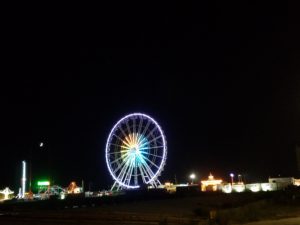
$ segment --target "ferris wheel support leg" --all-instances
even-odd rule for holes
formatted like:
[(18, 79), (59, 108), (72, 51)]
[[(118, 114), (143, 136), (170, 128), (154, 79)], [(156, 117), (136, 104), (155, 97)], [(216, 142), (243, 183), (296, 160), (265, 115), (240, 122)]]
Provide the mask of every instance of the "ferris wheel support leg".
[(122, 189), (122, 186), (118, 184), (119, 183), (115, 181), (110, 190), (112, 191), (115, 190), (120, 191), (118, 190)]
[(153, 180), (152, 185), (153, 186), (156, 188), (158, 188), (161, 184), (159, 180), (158, 179), (154, 179), (156, 180)]
[(113, 190), (117, 184), (116, 180), (111, 188), (111, 191), (113, 191)]

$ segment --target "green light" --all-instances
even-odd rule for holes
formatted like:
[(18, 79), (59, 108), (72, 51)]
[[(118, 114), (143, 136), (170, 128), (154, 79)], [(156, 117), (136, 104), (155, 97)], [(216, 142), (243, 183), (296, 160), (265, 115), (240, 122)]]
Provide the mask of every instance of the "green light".
[(38, 181), (37, 184), (39, 186), (49, 186), (50, 184), (50, 182), (48, 181)]

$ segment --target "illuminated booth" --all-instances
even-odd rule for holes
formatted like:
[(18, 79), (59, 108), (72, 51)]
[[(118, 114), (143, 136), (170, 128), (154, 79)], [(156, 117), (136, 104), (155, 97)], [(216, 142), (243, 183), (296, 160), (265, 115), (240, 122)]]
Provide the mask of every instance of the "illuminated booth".
[(208, 180), (202, 180), (201, 183), (201, 191), (217, 191), (222, 189), (221, 183), (222, 185), (222, 180), (220, 179), (214, 179), (214, 177), (211, 173), (208, 177)]

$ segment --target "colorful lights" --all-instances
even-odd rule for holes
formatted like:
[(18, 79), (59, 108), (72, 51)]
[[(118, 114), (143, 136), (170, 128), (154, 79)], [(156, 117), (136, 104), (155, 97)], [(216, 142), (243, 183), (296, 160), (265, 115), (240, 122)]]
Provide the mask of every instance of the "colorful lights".
[(118, 188), (122, 187), (129, 188), (138, 188), (140, 183), (148, 184), (157, 187), (161, 184), (157, 178), (160, 174), (166, 161), (167, 152), (166, 141), (162, 130), (156, 121), (149, 116), (141, 113), (133, 113), (121, 118), (113, 127), (108, 137), (106, 145), (106, 161), (109, 171), (115, 182), (112, 189), (116, 186)]
[(140, 134), (136, 133), (132, 133), (125, 137), (124, 141), (123, 139), (123, 144), (121, 148), (121, 154), (122, 158), (126, 161), (126, 164), (130, 166), (131, 162), (133, 167), (137, 167), (140, 166), (140, 163), (146, 163), (144, 159), (146, 156), (148, 152), (148, 148), (149, 148), (147, 139)]

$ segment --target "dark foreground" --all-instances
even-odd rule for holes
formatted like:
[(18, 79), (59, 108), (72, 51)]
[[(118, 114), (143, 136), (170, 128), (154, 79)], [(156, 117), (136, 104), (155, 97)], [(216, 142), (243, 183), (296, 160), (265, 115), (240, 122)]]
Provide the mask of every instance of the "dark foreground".
[(164, 194), (154, 195), (139, 195), (116, 197), (112, 197), (105, 199), (94, 199), (94, 201), (79, 200), (73, 199), (65, 201), (56, 200), (33, 203), (22, 203), (0, 204), (0, 224), (10, 225), (15, 224), (35, 225), (42, 224), (79, 224), (116, 224), (120, 225), (125, 224), (211, 224), (243, 224), (251, 222), (257, 222), (252, 225), (273, 224), (299, 224), (300, 206), (300, 193), (298, 189), (292, 191), (265, 193), (239, 193), (227, 195), (219, 193), (199, 193), (175, 195)]

